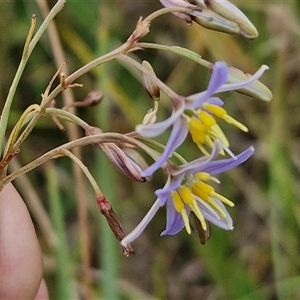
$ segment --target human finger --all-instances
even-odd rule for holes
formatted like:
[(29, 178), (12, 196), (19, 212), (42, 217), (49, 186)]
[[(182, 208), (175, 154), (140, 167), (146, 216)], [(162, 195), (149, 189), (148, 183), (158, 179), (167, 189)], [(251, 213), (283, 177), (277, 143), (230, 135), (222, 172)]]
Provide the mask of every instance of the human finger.
[(0, 194), (0, 299), (34, 299), (38, 291), (42, 279), (43, 267), (41, 250), (36, 235), (32, 221), (26, 206), (19, 194), (10, 182), (3, 189)]

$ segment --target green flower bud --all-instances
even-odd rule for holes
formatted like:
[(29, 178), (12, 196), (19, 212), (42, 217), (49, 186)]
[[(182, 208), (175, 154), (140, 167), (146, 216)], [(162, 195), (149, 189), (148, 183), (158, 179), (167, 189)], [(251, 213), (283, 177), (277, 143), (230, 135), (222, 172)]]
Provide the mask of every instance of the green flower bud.
[[(265, 101), (267, 102), (271, 101), (273, 97), (272, 93), (264, 84), (257, 80), (256, 81), (249, 85), (245, 87), (238, 90), (237, 91), (243, 94), (250, 96), (259, 100)], [(228, 82), (233, 83), (237, 83), (246, 80), (247, 78), (251, 76), (251, 75), (244, 72), (234, 67), (230, 66), (228, 68)]]
[(191, 13), (193, 21), (202, 26), (209, 29), (226, 33), (231, 34), (239, 34), (240, 30), (239, 25), (223, 17), (210, 9), (204, 9), (204, 8), (200, 10), (193, 10)]
[[(159, 100), (160, 96), (160, 89), (153, 79), (149, 77), (146, 73), (143, 72), (142, 75), (142, 80), (143, 86), (146, 91), (150, 97), (154, 100)], [(155, 78), (156, 76), (156, 75), (150, 63), (149, 62), (144, 60), (142, 63), (142, 66), (149, 71)]]
[[(142, 169), (138, 163), (133, 159), (131, 157), (134, 150), (132, 148), (130, 157), (120, 146), (114, 143), (95, 143), (94, 145), (105, 153), (107, 157), (121, 173), (134, 180), (138, 182), (145, 182), (146, 178), (141, 175)], [(86, 135), (88, 136), (97, 134), (101, 134), (103, 131), (99, 128), (90, 126), (84, 130), (86, 130)], [(144, 161), (143, 164), (147, 164)], [(135, 155), (138, 157), (138, 154)], [(141, 161), (141, 158), (138, 159)]]
[(245, 15), (234, 5), (229, 1), (227, 0), (207, 0), (208, 7), (209, 7), (214, 11), (225, 18), (236, 23), (240, 28), (240, 34), (245, 37), (249, 39), (254, 39), (258, 37), (258, 32), (256, 28), (255, 27)]

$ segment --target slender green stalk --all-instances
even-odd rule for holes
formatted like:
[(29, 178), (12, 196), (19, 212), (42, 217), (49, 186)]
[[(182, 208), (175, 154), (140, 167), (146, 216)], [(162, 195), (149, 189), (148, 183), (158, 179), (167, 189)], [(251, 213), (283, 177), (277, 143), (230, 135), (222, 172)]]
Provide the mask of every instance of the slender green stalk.
[[(104, 217), (100, 217), (99, 222), (100, 241), (101, 257), (101, 267), (103, 271), (103, 277), (102, 281), (100, 285), (103, 299), (119, 299), (118, 277), (119, 271), (120, 248), (106, 221)], [(96, 176), (101, 183), (102, 188), (105, 194), (105, 196), (110, 202), (115, 209), (117, 206), (117, 192), (116, 187), (112, 186), (112, 182), (116, 182), (114, 173), (111, 165), (107, 159), (98, 155), (96, 159), (96, 164), (98, 167), (96, 171)]]
[(13, 148), (14, 143), (16, 140), (19, 133), (27, 118), (31, 113), (33, 111), (39, 111), (40, 109), (40, 108), (37, 104), (33, 104), (30, 106), (25, 110), (20, 118), (14, 127), (10, 136), (8, 139), (7, 144), (7, 146), (4, 152), (4, 157), (7, 153), (11, 153)]
[(192, 9), (181, 7), (172, 7), (168, 8), (163, 8), (154, 12), (147, 17), (146, 16), (145, 21), (151, 22), (155, 19), (166, 14), (175, 12), (179, 12), (183, 13), (190, 14), (192, 13)]
[(77, 125), (83, 128), (84, 129), (89, 127), (89, 124), (77, 116), (72, 113), (65, 110), (54, 108), (47, 108), (45, 112), (45, 115), (56, 116), (62, 119), (64, 119)]
[(193, 51), (190, 50), (179, 46), (171, 46), (154, 43), (138, 42), (136, 46), (139, 47), (147, 49), (154, 49), (163, 51), (167, 51), (188, 59), (208, 69), (211, 69), (213, 64), (201, 58), (201, 56)]
[(89, 171), (87, 167), (83, 164), (81, 160), (76, 157), (71, 151), (67, 150), (62, 150), (63, 153), (71, 159), (74, 163), (78, 165), (86, 177), (89, 181), (96, 195), (98, 196), (102, 195), (102, 193), (97, 183)]
[(35, 26), (35, 16), (32, 20), (31, 26), (26, 40), (22, 57), (21, 61), (19, 65), (11, 86), (4, 106), (0, 120), (0, 150), (2, 154), (5, 134), (7, 127), (10, 111), (14, 96), (21, 77), (27, 63), (28, 59), (28, 55), (23, 54), (26, 52), (27, 54), (29, 45), (28, 44)]
[(177, 100), (181, 97), (177, 94), (170, 88), (160, 80), (152, 73), (146, 68), (141, 64), (130, 57), (126, 55), (122, 54), (120, 54), (117, 58), (122, 61), (123, 61), (132, 66), (136, 68), (147, 75), (152, 80), (157, 84), (159, 88), (165, 92), (171, 99), (173, 101)]
[(50, 210), (54, 227), (59, 241), (57, 249), (57, 268), (56, 287), (57, 291), (56, 296), (60, 299), (71, 299), (71, 289), (70, 270), (68, 250), (67, 244), (66, 231), (64, 224), (63, 207), (62, 207), (57, 175), (55, 168), (53, 164), (49, 162), (47, 167), (45, 168), (46, 172), (47, 180), (48, 185), (47, 186), (49, 198)]
[(86, 136), (81, 138), (64, 144), (56, 148), (51, 150), (28, 164), (20, 168), (8, 175), (3, 178), (0, 182), (0, 192), (4, 185), (18, 177), (32, 170), (46, 162), (52, 159), (56, 159), (65, 155), (64, 150), (70, 150), (77, 147), (81, 147), (92, 144), (103, 143), (108, 143), (112, 142), (114, 143), (123, 142), (138, 146), (143, 149), (151, 155), (153, 152), (153, 150), (142, 143), (130, 137), (121, 134), (115, 133), (104, 133), (90, 136)]
[[(100, 234), (99, 239), (99, 247), (101, 250), (100, 259), (101, 267), (103, 271), (103, 279), (99, 284), (102, 294), (102, 299), (119, 299), (118, 277), (119, 271), (119, 246), (113, 236), (111, 231), (104, 218), (100, 218), (98, 225)], [(112, 185), (112, 182), (116, 182), (114, 173), (111, 165), (106, 157), (97, 155), (96, 160), (96, 177), (98, 178), (105, 196), (110, 202), (113, 208), (117, 203), (117, 194), (116, 187)], [(102, 23), (98, 30), (98, 40), (102, 42), (99, 46), (99, 54), (102, 54), (106, 52), (110, 45), (110, 40), (111, 36), (109, 27), (110, 23), (108, 20)], [(99, 126), (104, 130), (108, 130), (110, 126), (110, 112), (111, 105), (109, 101), (104, 101), (98, 109), (98, 113), (101, 117)], [(107, 86), (104, 81), (107, 81), (107, 71), (103, 70), (97, 74), (98, 79), (97, 82), (101, 84), (101, 88)], [(99, 8), (103, 17), (103, 19), (110, 14), (105, 10), (112, 9), (108, 6), (102, 4)], [(104, 94), (109, 94), (109, 91), (102, 90)]]
[(59, 0), (53, 8), (38, 30), (34, 37), (31, 39), (35, 26), (35, 16), (32, 17), (32, 21), (31, 25), (26, 41), (22, 58), (14, 78), (7, 97), (2, 113), (0, 121), (0, 150), (2, 154), (5, 134), (6, 131), (11, 107), (16, 90), (28, 60), (34, 48), (44, 32), (47, 28), (49, 24), (58, 13), (63, 7), (66, 0)]
[(43, 34), (48, 27), (51, 22), (58, 13), (63, 9), (64, 5), (66, 2), (66, 0), (58, 0), (56, 4), (53, 7), (50, 12), (45, 19), (35, 35), (32, 39), (29, 45), (28, 50), (28, 57), (30, 56), (37, 43), (40, 39)]
[[(39, 107), (37, 104), (33, 104), (26, 109), (23, 114), (20, 118), (12, 131), (11, 135), (8, 139), (6, 148), (9, 147), (9, 148), (5, 150), (4, 155), (5, 155), (12, 152), (12, 149), (14, 145), (14, 143), (21, 128), (32, 119), (35, 113), (39, 111)], [(47, 108), (45, 111), (44, 115), (46, 116), (53, 117), (59, 117), (59, 118), (67, 121), (77, 125), (85, 129), (89, 127), (89, 124), (84, 121), (80, 118), (72, 113), (68, 111), (56, 108)], [(5, 172), (2, 173), (6, 173), (6, 170)]]

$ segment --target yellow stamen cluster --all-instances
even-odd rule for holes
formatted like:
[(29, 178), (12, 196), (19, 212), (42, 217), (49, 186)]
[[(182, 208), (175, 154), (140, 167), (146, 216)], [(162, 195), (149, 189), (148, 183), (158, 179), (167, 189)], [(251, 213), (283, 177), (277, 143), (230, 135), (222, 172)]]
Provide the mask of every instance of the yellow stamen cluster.
[(214, 115), (222, 119), (227, 122), (227, 123), (235, 126), (241, 130), (245, 132), (248, 132), (248, 128), (244, 125), (230, 116), (224, 108), (216, 105), (206, 103), (203, 106), (206, 110), (210, 112)]
[[(226, 216), (225, 212), (222, 209), (214, 200), (213, 198), (215, 198), (228, 205), (228, 206), (233, 207), (234, 203), (225, 197), (215, 192), (214, 188), (208, 184), (202, 181), (194, 181), (192, 185), (192, 193), (200, 198), (204, 201), (220, 214), (221, 216), (225, 218)], [(200, 178), (207, 175), (205, 174), (207, 173), (198, 173), (195, 178)], [(212, 177), (208, 179), (211, 179), (215, 177)]]
[(185, 227), (188, 234), (192, 233), (191, 232), (191, 229), (188, 217), (186, 210), (184, 206), (184, 203), (181, 198), (178, 192), (173, 190), (172, 195), (174, 206), (177, 212), (180, 213), (184, 222)]
[[(247, 127), (230, 116), (225, 109), (219, 106), (207, 103), (203, 105), (206, 111), (200, 109), (197, 113), (197, 116), (193, 116), (188, 120), (189, 130), (194, 144), (195, 142), (204, 155), (209, 155), (208, 151), (204, 147), (205, 144), (212, 148), (213, 148), (215, 139), (219, 139), (225, 147), (229, 148), (229, 142), (224, 133), (217, 123), (213, 116), (219, 117), (228, 123), (235, 126), (243, 131), (247, 132), (248, 131)], [(224, 150), (222, 149), (220, 154), (224, 155)]]
[(233, 207), (234, 203), (225, 197), (215, 192), (214, 188), (206, 182), (209, 181), (213, 181), (217, 183), (220, 183), (218, 179), (205, 172), (199, 172), (194, 175), (194, 179), (191, 185), (191, 188), (183, 184), (178, 190), (172, 192), (172, 197), (175, 209), (181, 216), (183, 220), (187, 233), (190, 234), (191, 232), (191, 227), (186, 207), (187, 205), (191, 212), (192, 211), (199, 220), (202, 227), (205, 232), (207, 229), (207, 225), (196, 199), (198, 197), (208, 205), (213, 210), (217, 212), (220, 217), (226, 218), (226, 214), (219, 204), (216, 203), (215, 199), (217, 199), (231, 207)]
[(191, 229), (190, 224), (187, 213), (185, 207), (186, 204), (192, 212), (196, 215), (200, 222), (203, 229), (204, 230), (208, 229), (203, 215), (196, 201), (193, 196), (192, 192), (187, 186), (183, 186), (181, 187), (180, 187), (179, 191), (173, 191), (172, 193), (174, 206), (177, 212), (181, 214), (187, 233), (189, 234), (191, 233)]

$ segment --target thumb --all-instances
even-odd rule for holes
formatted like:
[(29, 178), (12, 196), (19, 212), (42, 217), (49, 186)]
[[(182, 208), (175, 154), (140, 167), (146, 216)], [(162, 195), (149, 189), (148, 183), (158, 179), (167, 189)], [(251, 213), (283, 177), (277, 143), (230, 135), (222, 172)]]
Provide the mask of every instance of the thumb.
[(3, 189), (0, 194), (0, 299), (33, 299), (37, 293), (41, 282), (43, 270), (42, 257), (40, 247), (38, 242), (33, 224), (26, 206), (18, 193), (10, 182)]

